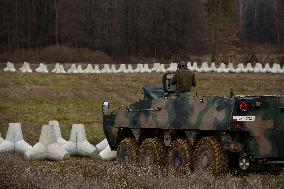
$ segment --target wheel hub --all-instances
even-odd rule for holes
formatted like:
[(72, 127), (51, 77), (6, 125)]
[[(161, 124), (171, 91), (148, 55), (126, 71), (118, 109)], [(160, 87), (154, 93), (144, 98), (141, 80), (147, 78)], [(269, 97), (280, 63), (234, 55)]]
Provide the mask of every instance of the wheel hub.
[(239, 158), (239, 167), (243, 170), (247, 170), (250, 164), (249, 161), (249, 159), (244, 157), (240, 157), (242, 158)]
[(181, 157), (179, 153), (175, 152), (173, 155), (173, 166), (176, 167), (181, 167), (183, 162)]
[(130, 160), (128, 150), (124, 149), (123, 149), (121, 153), (122, 159), (122, 160), (124, 163), (128, 163)]
[(152, 161), (151, 158), (152, 160), (151, 156), (151, 152), (148, 150), (146, 150), (145, 153), (145, 157), (144, 161), (145, 159), (145, 164), (148, 165), (150, 165)]
[(204, 168), (208, 166), (208, 159), (207, 155), (203, 155), (201, 158), (201, 166)]

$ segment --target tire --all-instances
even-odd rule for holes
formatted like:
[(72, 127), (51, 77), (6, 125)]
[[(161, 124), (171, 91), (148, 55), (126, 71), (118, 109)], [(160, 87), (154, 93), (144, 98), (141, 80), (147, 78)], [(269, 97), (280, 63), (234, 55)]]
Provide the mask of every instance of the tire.
[(194, 154), (194, 171), (198, 173), (207, 173), (211, 174), (215, 176), (221, 175), (228, 172), (228, 157), (226, 153), (222, 149), (221, 145), (217, 139), (213, 137), (205, 137), (201, 139), (200, 139), (195, 149)]
[(184, 168), (186, 169), (188, 168), (192, 169), (193, 165), (192, 166), (193, 159), (192, 155), (193, 153), (193, 149), (190, 143), (187, 139), (176, 139), (171, 145), (169, 149), (168, 160), (170, 170), (171, 169), (178, 171)]
[(161, 141), (157, 138), (146, 138), (142, 143), (140, 147), (139, 154), (139, 162), (141, 166), (160, 165), (164, 165), (165, 163), (166, 155), (166, 151), (164, 146)]
[(124, 138), (120, 143), (118, 149), (117, 161), (122, 164), (136, 164), (138, 161), (139, 150), (138, 149), (138, 145), (135, 139), (133, 138)]

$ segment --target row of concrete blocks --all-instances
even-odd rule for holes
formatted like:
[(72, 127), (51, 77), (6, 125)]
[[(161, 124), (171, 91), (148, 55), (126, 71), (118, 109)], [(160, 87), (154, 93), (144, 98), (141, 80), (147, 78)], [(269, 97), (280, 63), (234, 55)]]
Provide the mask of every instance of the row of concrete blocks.
[[(104, 73), (155, 73), (153, 72), (159, 73), (172, 72), (177, 70), (177, 63), (171, 63), (167, 69), (166, 69), (164, 64), (156, 63), (152, 64), (154, 65), (150, 69), (148, 64), (137, 64), (136, 70), (135, 68), (134, 70), (131, 64), (125, 65), (127, 64), (120, 64), (118, 70), (116, 65), (103, 64), (103, 68), (101, 70), (98, 65), (94, 65), (94, 69), (90, 63), (84, 70), (81, 65), (72, 64), (70, 68), (66, 72), (63, 65), (59, 63), (55, 63), (55, 68), (50, 72), (55, 73), (93, 73), (97, 74)], [(229, 73), (284, 73), (284, 66), (281, 68), (280, 64), (274, 63), (271, 68), (269, 62), (264, 65), (258, 63), (253, 67), (250, 62), (246, 66), (241, 63), (237, 64), (237, 68), (233, 63), (229, 63), (227, 67), (225, 63), (221, 63), (218, 68), (214, 62), (209, 67), (207, 62), (203, 62), (200, 68), (196, 62), (192, 63), (188, 61), (187, 66), (190, 70), (197, 72), (206, 72)], [(24, 62), (24, 66), (18, 69), (23, 73), (31, 73), (33, 72), (31, 68), (29, 63)], [(49, 73), (48, 69), (46, 64), (40, 63), (39, 67), (34, 71), (41, 73)], [(6, 72), (15, 72), (16, 70), (13, 63), (8, 62), (7, 67), (3, 70)]]
[(253, 68), (250, 62), (246, 66), (243, 64), (242, 63), (238, 64), (236, 68), (234, 66), (232, 63), (229, 63), (227, 67), (224, 63), (221, 63), (219, 67), (217, 68), (215, 64), (216, 63), (211, 63), (210, 68), (207, 63), (207, 62), (202, 63), (201, 67), (200, 68), (198, 67), (196, 62), (191, 65), (188, 64), (189, 69), (193, 71), (200, 72), (208, 72), (227, 73), (284, 73), (284, 66), (281, 68), (280, 64), (274, 63), (272, 67), (271, 68), (269, 63), (265, 63), (264, 68), (262, 64), (258, 63), (257, 62)]
[(25, 159), (30, 160), (62, 160), (70, 157), (71, 156), (87, 156), (93, 158), (100, 158), (106, 160), (112, 160), (116, 159), (117, 153), (116, 151), (111, 151), (111, 150), (106, 139), (94, 146), (88, 142), (83, 124), (73, 124), (70, 136), (69, 141), (67, 141), (62, 137), (58, 121), (49, 121), (49, 125), (43, 125), (38, 143), (33, 146), (30, 145), (24, 140), (20, 123), (10, 123), (6, 137), (6, 140), (2, 139), (0, 133), (0, 152), (7, 152), (11, 151), (18, 152), (24, 154)]

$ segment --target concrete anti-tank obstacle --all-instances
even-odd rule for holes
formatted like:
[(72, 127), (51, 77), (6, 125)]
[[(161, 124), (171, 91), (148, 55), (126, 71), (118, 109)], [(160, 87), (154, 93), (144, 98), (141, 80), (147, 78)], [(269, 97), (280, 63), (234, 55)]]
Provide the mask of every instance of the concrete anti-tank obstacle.
[(141, 65), (143, 66), (139, 73), (145, 73), (145, 68), (144, 64)]
[[(156, 72), (159, 73), (164, 73), (168, 71), (166, 70), (164, 64), (160, 64), (159, 67), (160, 68), (157, 68)], [(142, 73), (142, 72), (141, 71), (141, 73)]]
[(109, 144), (106, 148), (99, 153), (99, 157), (104, 160), (110, 160), (108, 161), (115, 160), (117, 156), (117, 151), (111, 151)]
[(104, 67), (106, 71), (105, 73), (111, 73), (111, 72), (109, 64), (104, 64)]
[(99, 68), (99, 65), (96, 64), (94, 68), (94, 73), (96, 74), (100, 74), (101, 72)]
[(87, 64), (86, 70), (85, 68), (83, 71), (85, 73), (93, 73), (94, 72), (93, 68), (91, 64)]
[(25, 61), (23, 65), (19, 70), (23, 73), (32, 73), (32, 69), (30, 67), (30, 63), (26, 62)]
[(144, 65), (144, 64), (139, 65), (141, 66), (140, 72), (136, 72), (139, 73), (144, 73), (145, 72)]
[(104, 65), (102, 69), (102, 70), (99, 71), (102, 73), (110, 73), (111, 71), (109, 65), (110, 64), (104, 64)]
[(83, 156), (87, 156), (91, 157), (92, 156), (92, 152), (94, 152), (96, 148), (91, 144), (88, 142), (86, 136), (84, 126), (83, 124), (74, 124), (73, 123), (69, 141), (65, 144), (62, 147), (66, 150), (67, 150), (71, 157), (72, 156), (76, 155)]
[(131, 64), (128, 64), (128, 65), (127, 69), (129, 73), (134, 73), (134, 72), (133, 68)]
[(111, 71), (109, 65), (110, 64), (104, 64), (104, 67), (106, 71), (105, 73), (111, 73)]
[(49, 73), (47, 66), (47, 65), (42, 63), (42, 68), (40, 68), (41, 73)]
[(26, 68), (27, 62), (24, 62), (22, 66), (22, 67), (19, 68), (20, 71), (24, 70)]
[(200, 69), (199, 68), (199, 72), (208, 72), (209, 71), (208, 64), (207, 62), (203, 62)]
[(284, 73), (284, 64), (282, 69), (281, 67), (280, 64), (278, 68), (278, 73)]
[(76, 66), (76, 64), (72, 64), (71, 66), (67, 71), (67, 73), (78, 73)]
[(10, 70), (10, 62), (7, 62), (7, 66), (2, 70), (5, 72), (9, 72)]
[(47, 65), (44, 64), (44, 68), (43, 72), (45, 73), (49, 73), (47, 66)]
[(10, 63), (10, 72), (16, 72), (17, 70), (15, 68), (13, 63)]
[(55, 68), (50, 72), (54, 73), (58, 73), (56, 74), (62, 73), (66, 73), (65, 69), (64, 69), (63, 65), (59, 64), (61, 63), (56, 63), (55, 66)]
[[(191, 62), (187, 62), (187, 68), (190, 69), (191, 69), (192, 65)], [(176, 65), (176, 71), (177, 69), (177, 63)]]
[(262, 64), (258, 63), (257, 62), (254, 68), (254, 73), (263, 73), (263, 69)]
[[(167, 72), (171, 72), (172, 71), (173, 63), (171, 62), (169, 66), (166, 70)], [(152, 72), (156, 71), (155, 70), (155, 68), (153, 71), (154, 66), (153, 65)], [(154, 62), (154, 64), (155, 64), (155, 63)]]
[(160, 64), (159, 73), (165, 73), (166, 72), (165, 65), (164, 64)]
[(6, 136), (6, 140), (3, 141), (0, 145), (0, 152), (5, 152), (12, 151), (16, 152), (23, 153), (32, 148), (28, 143), (24, 141), (21, 127), (20, 123), (9, 123), (9, 126), (8, 131)]
[(198, 67), (197, 62), (194, 62), (190, 70), (195, 72), (199, 72), (199, 68)]
[(223, 63), (222, 62), (217, 70), (218, 73), (228, 73), (229, 72), (228, 69), (227, 69), (225, 64)]
[(138, 62), (136, 69), (134, 71), (135, 73), (139, 73), (143, 72), (144, 67), (143, 64), (139, 63)]
[(245, 68), (243, 63), (239, 63), (236, 69), (236, 73), (246, 73), (247, 72), (246, 68)]
[(170, 63), (170, 65), (167, 69), (166, 71), (169, 72), (173, 72), (177, 70), (177, 63)]
[(40, 63), (39, 67), (34, 70), (39, 73), (43, 73), (44, 66), (43, 63)]
[(61, 73), (61, 68), (60, 63), (56, 63), (55, 66), (55, 68), (50, 72), (55, 73)]
[(116, 70), (116, 73), (128, 73), (128, 69), (127, 71), (126, 66), (125, 64), (120, 64), (120, 66), (118, 70)]
[(54, 69), (51, 70), (52, 73), (56, 73), (60, 72), (60, 67), (59, 63), (56, 63)]
[(82, 66), (82, 65), (79, 64), (77, 67), (77, 71), (79, 71), (76, 73), (84, 73)]
[(22, 66), (22, 67), (19, 68), (19, 71), (21, 71), (25, 68), (26, 64), (26, 62), (24, 62)]
[(26, 64), (26, 68), (23, 70), (21, 71), (24, 73), (32, 73), (33, 72), (30, 66), (30, 63), (27, 62)]
[(214, 62), (212, 62), (209, 69), (210, 72), (217, 72), (217, 70), (216, 66)]
[(95, 146), (95, 150), (93, 151), (91, 155), (93, 158), (98, 157), (99, 153), (103, 150), (108, 146), (108, 142), (106, 138), (103, 140)]
[[(143, 69), (143, 73), (151, 73), (152, 72), (149, 68), (148, 64), (144, 64)], [(141, 71), (141, 73), (142, 73), (142, 72)]]
[[(123, 69), (124, 65), (123, 67), (120, 63), (118, 70), (117, 68), (116, 73), (123, 73), (124, 71), (124, 67)], [(127, 68), (125, 68), (125, 69), (126, 69)]]
[(276, 63), (274, 63), (271, 69), (271, 73), (279, 73), (278, 70), (279, 72), (280, 65)]
[(77, 68), (77, 73), (84, 73), (81, 65), (78, 65)]
[(16, 72), (17, 70), (15, 68), (13, 63), (9, 62), (7, 62), (7, 66), (8, 67), (4, 68), (4, 72)]
[(47, 70), (47, 65), (43, 64), (45, 63), (40, 63), (39, 67), (37, 69), (36, 67), (36, 72), (41, 73), (49, 73), (48, 68)]
[(174, 64), (170, 65), (172, 73), (173, 72), (175, 72), (178, 68), (178, 63), (172, 63)]
[(272, 70), (269, 64), (270, 63), (266, 63), (263, 69), (264, 74), (265, 73), (269, 73), (270, 72), (271, 74)]
[(246, 70), (246, 72), (253, 72), (254, 70), (252, 67), (251, 63), (247, 63)]
[(231, 73), (235, 73), (236, 71), (234, 67), (233, 63), (229, 63), (228, 68), (228, 72)]
[(25, 152), (25, 159), (32, 160), (62, 160), (67, 158), (70, 156), (68, 152), (57, 143), (57, 141), (54, 126), (52, 125), (43, 125), (42, 128), (40, 137), (39, 142), (35, 144), (32, 148)]
[(50, 125), (54, 127), (56, 137), (57, 141), (57, 142), (59, 145), (63, 145), (67, 143), (67, 141), (62, 137), (61, 132), (59, 125), (59, 122), (56, 120), (52, 120), (51, 122), (50, 120), (48, 125)]
[(157, 71), (160, 67), (160, 63), (157, 63), (155, 61), (151, 70), (153, 72), (157, 72)]
[(111, 73), (118, 73), (118, 69), (117, 71), (115, 64), (112, 64), (110, 69)]
[(60, 65), (60, 73), (66, 73), (65, 69), (64, 69), (63, 65)]

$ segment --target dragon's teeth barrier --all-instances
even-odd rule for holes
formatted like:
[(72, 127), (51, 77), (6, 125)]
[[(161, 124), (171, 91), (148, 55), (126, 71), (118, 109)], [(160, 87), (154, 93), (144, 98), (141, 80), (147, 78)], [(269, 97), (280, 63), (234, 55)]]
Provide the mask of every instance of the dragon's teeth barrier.
[(114, 160), (118, 152), (110, 150), (107, 139), (102, 140), (101, 142), (94, 146), (88, 142), (85, 131), (85, 128), (83, 124), (74, 124), (73, 123), (69, 141), (67, 141), (62, 137), (58, 121), (54, 120), (49, 122), (48, 126), (43, 124), (40, 137), (38, 142), (34, 146), (30, 146), (27, 142), (24, 141), (21, 127), (21, 123), (9, 123), (9, 127), (5, 141), (2, 137), (0, 132), (0, 152), (11, 152), (9, 151), (18, 152), (24, 154), (24, 158), (28, 160), (63, 160), (72, 156), (78, 155), (81, 156), (87, 156), (93, 158), (100, 158), (106, 160)]
[(117, 151), (111, 151), (109, 144), (106, 148), (99, 153), (99, 157), (104, 160), (110, 160), (108, 161), (115, 160), (117, 156)]
[[(151, 64), (137, 64), (135, 70), (133, 65), (129, 64), (118, 64), (120, 65), (112, 64), (103, 64), (101, 70), (99, 65), (94, 64), (94, 69), (92, 64), (88, 64), (84, 70), (80, 64), (72, 64), (70, 68), (66, 72), (63, 64), (56, 63), (54, 68), (51, 72), (56, 74), (73, 73), (81, 73), (96, 74), (103, 73), (107, 74), (112, 73), (112, 74), (119, 73), (129, 74), (134, 73), (158, 73), (173, 72), (177, 70), (177, 63), (164, 64), (156, 63)], [(254, 67), (250, 62), (245, 65), (242, 63), (221, 63), (218, 67), (213, 61), (210, 66), (206, 61), (201, 64), (188, 62), (187, 65), (189, 69), (195, 72), (200, 72), (231, 73), (268, 73), (279, 74), (284, 73), (284, 67), (277, 63), (272, 64), (272, 68), (268, 62), (263, 67), (261, 63), (256, 63)], [(24, 62), (23, 66), (18, 70), (24, 73), (33, 73), (29, 63)], [(14, 68), (14, 64), (10, 62), (7, 62), (7, 67), (2, 70), (5, 72), (14, 72), (18, 71)], [(35, 71), (39, 73), (49, 73), (45, 64), (40, 63), (39, 67)]]
[(92, 153), (92, 157), (98, 157), (99, 153), (103, 150), (108, 146), (108, 142), (106, 138), (103, 140), (95, 146), (95, 149)]
[(69, 141), (65, 144), (62, 147), (69, 152), (70, 155), (73, 156), (77, 155), (82, 156), (87, 156), (91, 157), (92, 153), (95, 149), (95, 147), (87, 141), (87, 138), (85, 133), (85, 129), (83, 124), (74, 124), (73, 123)]
[(58, 144), (63, 145), (67, 143), (67, 141), (62, 137), (59, 125), (59, 122), (55, 120), (51, 120), (53, 121), (49, 121), (49, 125), (52, 125), (54, 128), (57, 141)]
[(9, 123), (9, 126), (8, 131), (6, 136), (6, 140), (3, 141), (0, 145), (0, 152), (7, 152), (11, 151), (16, 152), (23, 153), (32, 148), (28, 143), (24, 141), (24, 140), (20, 123)]
[(40, 137), (39, 142), (34, 145), (31, 149), (25, 152), (25, 159), (32, 160), (62, 160), (67, 158), (70, 156), (68, 152), (57, 143), (57, 140), (55, 130), (53, 125), (43, 125), (42, 128)]

